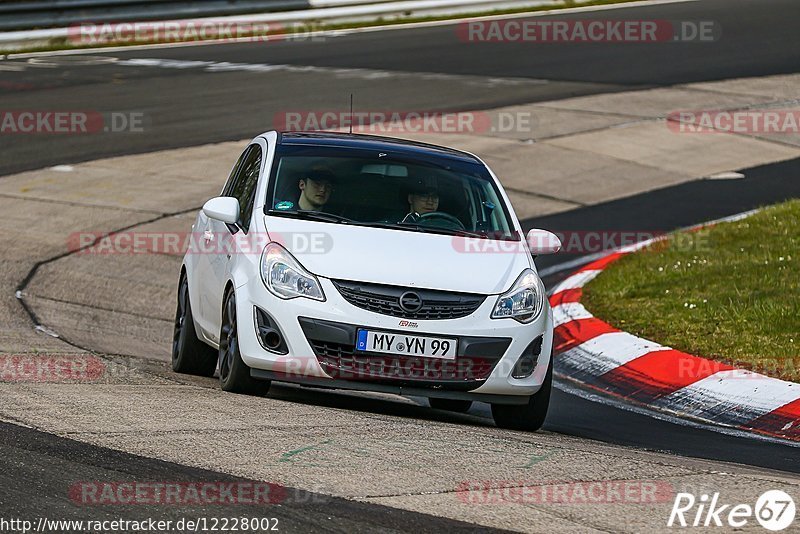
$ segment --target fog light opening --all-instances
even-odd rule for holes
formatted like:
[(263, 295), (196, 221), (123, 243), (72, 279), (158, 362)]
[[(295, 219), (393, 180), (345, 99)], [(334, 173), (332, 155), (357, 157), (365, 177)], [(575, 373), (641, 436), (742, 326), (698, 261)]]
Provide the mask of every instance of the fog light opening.
[(539, 336), (526, 347), (514, 367), (511, 376), (515, 379), (523, 379), (532, 375), (536, 367), (541, 351), (543, 340), (543, 336)]
[(261, 328), (261, 335), (263, 339), (266, 346), (271, 349), (276, 349), (280, 346), (282, 339), (280, 335), (276, 330), (267, 328)]
[(278, 328), (274, 319), (266, 312), (258, 307), (254, 307), (254, 311), (256, 322), (257, 336), (262, 347), (267, 350), (275, 353), (284, 354), (288, 354), (288, 348), (283, 335)]

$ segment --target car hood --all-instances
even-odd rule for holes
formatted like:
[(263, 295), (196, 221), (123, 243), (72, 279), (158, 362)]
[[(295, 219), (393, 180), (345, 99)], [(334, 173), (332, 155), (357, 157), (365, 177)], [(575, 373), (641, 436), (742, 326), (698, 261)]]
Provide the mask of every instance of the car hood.
[(397, 230), (300, 220), (283, 217), (265, 216), (266, 227), (271, 240), (281, 243), (309, 272), (322, 277), (392, 285), (484, 294), (497, 294), (507, 290), (525, 268), (531, 267), (532, 263), (522, 242), (508, 242)]

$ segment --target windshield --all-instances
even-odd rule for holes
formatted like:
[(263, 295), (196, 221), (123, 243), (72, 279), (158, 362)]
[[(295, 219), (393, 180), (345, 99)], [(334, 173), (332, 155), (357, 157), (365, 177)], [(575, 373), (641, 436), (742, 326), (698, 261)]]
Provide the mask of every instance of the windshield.
[(271, 215), (310, 219), (339, 224), (352, 224), (433, 233), (444, 233), (498, 239), (518, 239), (504, 204), (487, 169), (481, 164), (441, 158), (423, 161), (398, 158), (372, 151), (305, 147), (293, 150), (300, 153), (279, 154), (274, 169), (265, 210)]

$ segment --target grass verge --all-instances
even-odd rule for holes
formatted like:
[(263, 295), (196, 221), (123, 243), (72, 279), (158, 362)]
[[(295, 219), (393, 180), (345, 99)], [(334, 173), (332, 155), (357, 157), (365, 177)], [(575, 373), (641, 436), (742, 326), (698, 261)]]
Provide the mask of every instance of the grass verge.
[(631, 333), (686, 352), (795, 382), (800, 382), (800, 200), (792, 200), (765, 209), (742, 221), (720, 224), (700, 231), (678, 233), (652, 247), (621, 258), (584, 288), (582, 302), (593, 314), (614, 326)]

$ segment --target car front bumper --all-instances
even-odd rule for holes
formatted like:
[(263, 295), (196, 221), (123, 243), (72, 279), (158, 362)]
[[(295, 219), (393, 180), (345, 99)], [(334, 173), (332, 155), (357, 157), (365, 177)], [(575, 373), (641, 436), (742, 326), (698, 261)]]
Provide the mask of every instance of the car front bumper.
[[(475, 312), (463, 318), (438, 320), (409, 320), (373, 312), (354, 306), (344, 299), (329, 279), (319, 278), (326, 298), (324, 302), (303, 298), (283, 300), (270, 293), (258, 277), (236, 288), (237, 296), (238, 338), (243, 361), (251, 368), (253, 376), (314, 386), (388, 392), (410, 395), (481, 400), (512, 403), (522, 402), (541, 388), (550, 361), (553, 323), (549, 303), (533, 323), (522, 324), (512, 319), (490, 319), (497, 296), (488, 296)], [(355, 353), (352, 349), (355, 333), (361, 328), (411, 335), (458, 338), (458, 353), (453, 361), (434, 359)], [(257, 334), (256, 307), (269, 314), (286, 345), (278, 352), (267, 350)], [(524, 351), (534, 346), (539, 352), (532, 372), (524, 378), (513, 378), (514, 368)]]

